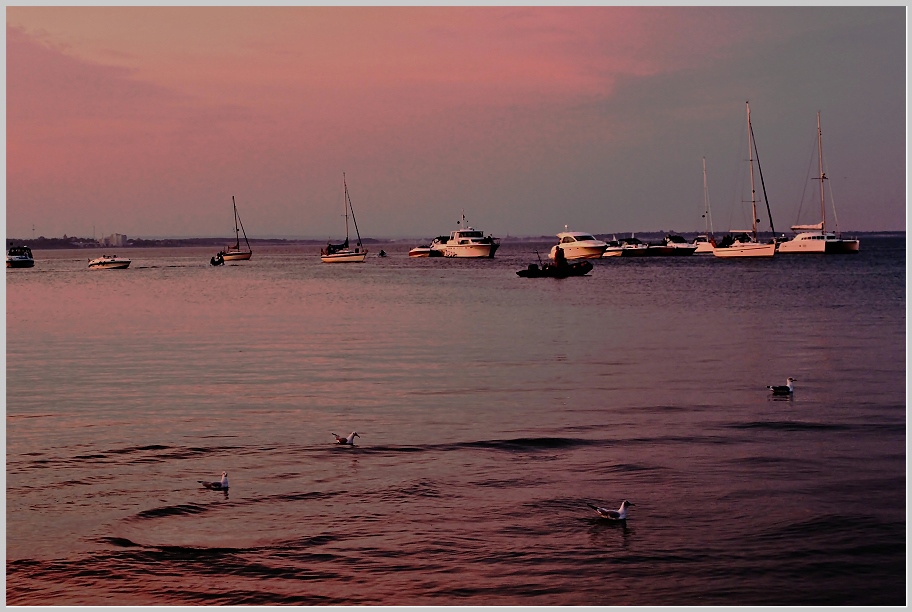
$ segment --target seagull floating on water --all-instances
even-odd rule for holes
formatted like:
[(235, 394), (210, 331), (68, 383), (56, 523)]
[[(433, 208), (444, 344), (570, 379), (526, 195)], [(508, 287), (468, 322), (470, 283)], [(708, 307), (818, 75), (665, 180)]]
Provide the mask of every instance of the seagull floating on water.
[(198, 481), (202, 486), (208, 489), (215, 490), (219, 490), (226, 491), (229, 489), (229, 485), (228, 476), (227, 472), (223, 472), (222, 475), (221, 481), (216, 481), (212, 482), (206, 481)]
[(625, 521), (627, 517), (627, 507), (635, 505), (627, 500), (623, 500), (618, 510), (611, 510), (590, 504), (586, 504), (591, 508), (595, 510), (602, 518), (614, 521)]
[(767, 388), (771, 391), (773, 395), (788, 395), (792, 394), (794, 390), (793, 386), (793, 382), (796, 382), (795, 378), (789, 377), (787, 379), (787, 384), (782, 386), (778, 386), (768, 385)]
[(354, 446), (354, 438), (361, 436), (356, 432), (352, 432), (347, 438), (337, 435), (339, 434), (332, 433), (333, 436), (335, 436), (337, 444)]

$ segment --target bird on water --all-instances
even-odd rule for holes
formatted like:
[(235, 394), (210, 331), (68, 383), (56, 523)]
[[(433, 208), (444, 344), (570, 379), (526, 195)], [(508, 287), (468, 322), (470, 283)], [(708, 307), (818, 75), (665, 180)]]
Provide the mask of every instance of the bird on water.
[(767, 388), (771, 391), (773, 395), (789, 395), (794, 392), (794, 388), (793, 384), (797, 380), (788, 376), (786, 385), (775, 386), (773, 385), (768, 385)]
[(228, 476), (227, 472), (223, 472), (222, 477), (220, 481), (215, 481), (211, 482), (207, 481), (198, 481), (203, 487), (208, 489), (215, 490), (227, 491), (229, 489), (229, 485)]
[(608, 509), (590, 504), (586, 504), (591, 508), (595, 510), (599, 515), (602, 518), (613, 521), (625, 521), (627, 517), (627, 508), (635, 505), (627, 500), (623, 500), (618, 510), (617, 511)]
[(331, 432), (336, 440), (336, 444), (354, 446), (354, 438), (361, 436), (356, 432), (352, 432), (347, 438)]

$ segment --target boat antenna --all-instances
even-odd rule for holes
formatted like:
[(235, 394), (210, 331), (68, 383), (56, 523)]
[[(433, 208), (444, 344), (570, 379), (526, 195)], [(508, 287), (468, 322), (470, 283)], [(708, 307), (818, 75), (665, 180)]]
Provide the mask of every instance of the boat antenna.
[(751, 133), (751, 140), (753, 144), (754, 152), (756, 159), (765, 201), (768, 213), (771, 230), (775, 237), (775, 231), (771, 214), (770, 206), (768, 200), (765, 184), (762, 173), (762, 169), (760, 165), (759, 154), (757, 150), (756, 141), (752, 129), (752, 127), (749, 120), (749, 126)]
[[(344, 185), (345, 195), (347, 202), (348, 208), (351, 209), (352, 218), (356, 231), (357, 239), (357, 243), (360, 248), (362, 245), (360, 235), (354, 213), (349, 193), (347, 188), (347, 184), (345, 180), (345, 175), (343, 172), (343, 181)], [(348, 216), (348, 210), (346, 210), (346, 242), (348, 239), (348, 226), (347, 222)]]
[(539, 252), (536, 248), (534, 251), (536, 254), (538, 258), (539, 264), (542, 266), (544, 266)]

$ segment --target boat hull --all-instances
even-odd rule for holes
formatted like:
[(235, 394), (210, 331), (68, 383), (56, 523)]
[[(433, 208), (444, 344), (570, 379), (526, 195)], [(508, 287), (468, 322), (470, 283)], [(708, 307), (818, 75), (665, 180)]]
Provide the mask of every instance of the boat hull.
[(222, 253), (222, 259), (225, 261), (235, 261), (250, 260), (252, 256), (252, 252), (247, 252), (230, 251)]
[(517, 271), (516, 274), (521, 277), (528, 278), (565, 278), (573, 276), (583, 276), (592, 270), (592, 264), (584, 258), (583, 260), (563, 266), (551, 265), (547, 264), (540, 269), (536, 264), (530, 264), (527, 269)]
[[(595, 245), (591, 246), (577, 246), (560, 244), (560, 246), (564, 253), (566, 260), (585, 259), (594, 259), (602, 257), (608, 245), (599, 246)], [(557, 246), (551, 248), (550, 255), (550, 259), (555, 259)]]
[(364, 262), (368, 253), (367, 249), (356, 252), (352, 251), (342, 251), (330, 254), (324, 254), (320, 256), (323, 263), (357, 263)]
[(711, 242), (697, 242), (694, 253), (713, 253), (714, 248)]
[(743, 257), (771, 257), (775, 255), (777, 245), (774, 243), (765, 244), (752, 242), (750, 243), (737, 243), (728, 247), (714, 248), (713, 253), (716, 257), (728, 258)]
[(431, 257), (431, 249), (428, 247), (416, 247), (409, 251), (408, 256), (411, 257)]
[(117, 261), (90, 262), (88, 267), (91, 269), (125, 269), (130, 266), (131, 260), (119, 260)]
[(794, 239), (779, 243), (779, 253), (806, 253), (829, 254), (850, 254), (859, 252), (859, 239), (846, 239), (836, 238), (834, 234), (825, 235), (818, 233), (806, 233), (797, 235)]
[(34, 259), (18, 258), (8, 258), (6, 264), (6, 268), (27, 268), (34, 267)]
[(500, 244), (492, 242), (483, 244), (447, 245), (444, 250), (444, 256), (451, 258), (493, 258)]

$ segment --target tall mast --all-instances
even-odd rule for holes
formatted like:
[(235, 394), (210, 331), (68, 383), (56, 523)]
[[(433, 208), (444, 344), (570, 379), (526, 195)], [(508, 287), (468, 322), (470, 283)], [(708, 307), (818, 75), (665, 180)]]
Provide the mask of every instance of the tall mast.
[(345, 173), (343, 172), (344, 198), (343, 203), (345, 219), (346, 229), (346, 246), (348, 246), (349, 235), (348, 214), (349, 198), (347, 188), (347, 184), (345, 178)]
[(754, 241), (757, 241), (757, 223), (756, 210), (755, 193), (754, 178), (753, 157), (752, 134), (752, 128), (750, 118), (749, 102), (747, 102), (748, 145), (749, 151), (750, 173), (751, 193), (752, 215), (752, 230)]
[(820, 188), (821, 214), (821, 230), (825, 235), (825, 198), (824, 181), (826, 177), (824, 173), (822, 161), (822, 135), (820, 119), (820, 111), (817, 112), (818, 134), (818, 156)]
[(713, 234), (713, 231), (709, 201), (708, 187), (706, 169), (706, 164), (705, 157), (702, 158), (703, 168), (704, 196), (704, 217), (706, 220), (705, 225), (710, 236)]
[(234, 214), (236, 230), (236, 249), (240, 250), (239, 249), (239, 234), (240, 230), (238, 226), (238, 216), (236, 207), (235, 196), (232, 196), (233, 207), (234, 209)]

